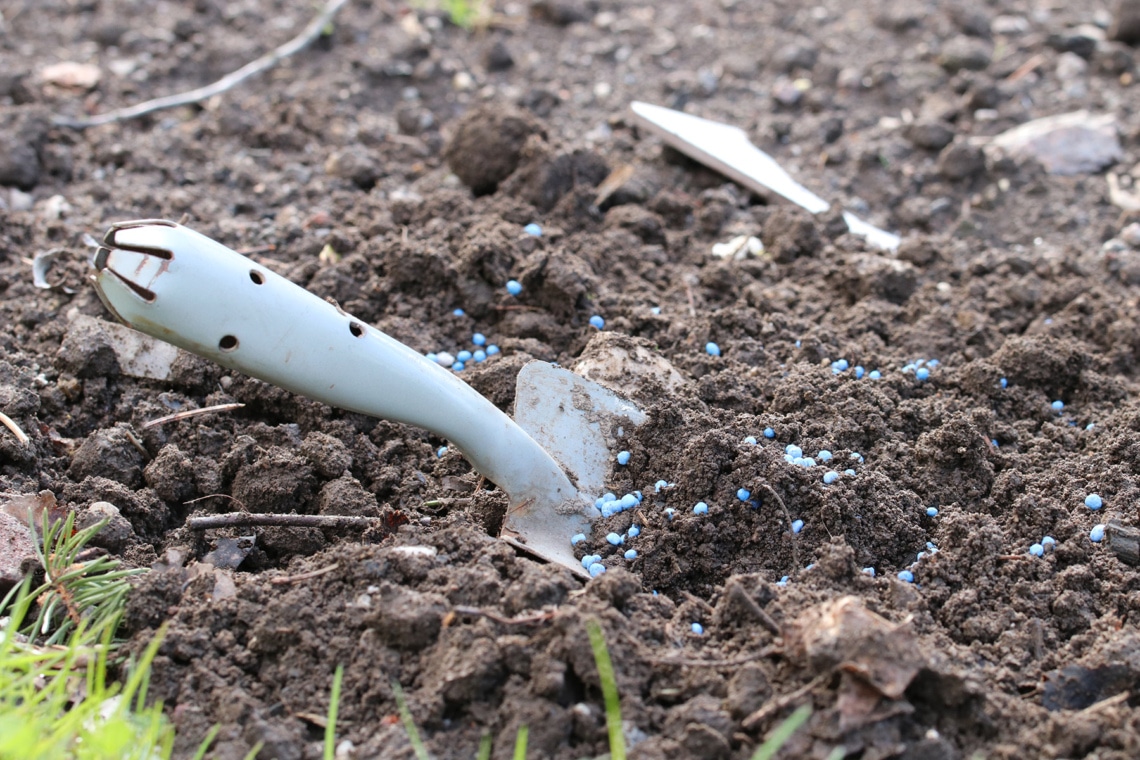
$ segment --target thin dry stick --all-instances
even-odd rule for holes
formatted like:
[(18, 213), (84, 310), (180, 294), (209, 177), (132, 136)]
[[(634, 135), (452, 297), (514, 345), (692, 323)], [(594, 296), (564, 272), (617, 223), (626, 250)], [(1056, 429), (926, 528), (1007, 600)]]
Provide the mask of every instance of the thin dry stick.
[(142, 425), (142, 429), (146, 429), (164, 424), (170, 422), (182, 420), (209, 413), (229, 411), (242, 408), (246, 405), (242, 403), (227, 403), (201, 408), (182, 411), (146, 422)]
[(742, 728), (746, 731), (751, 731), (772, 715), (788, 706), (819, 686), (831, 677), (831, 673), (825, 673), (818, 676), (802, 687), (790, 693), (770, 700), (742, 721)]
[(329, 566), (315, 570), (290, 576), (282, 576), (271, 578), (270, 583), (274, 585), (286, 585), (311, 579), (325, 575), (337, 569), (338, 565), (335, 563)]
[(798, 542), (792, 524), (793, 522), (784, 502), (778, 493), (767, 483), (763, 483), (760, 485), (775, 497), (786, 518), (788, 524), (792, 553), (792, 572), (788, 574), (794, 576), (797, 572), (800, 566), (798, 556)]
[(271, 68), (284, 59), (295, 54), (317, 39), (339, 10), (346, 4), (349, 0), (329, 0), (319, 15), (296, 37), (263, 56), (209, 85), (185, 92), (153, 99), (133, 106), (114, 110), (92, 117), (77, 119), (61, 116), (54, 117), (53, 122), (58, 126), (80, 129), (128, 120), (158, 111), (185, 105), (195, 104), (233, 88), (244, 80)]
[(16, 438), (21, 445), (25, 445), (29, 443), (30, 439), (18, 425), (9, 417), (0, 411), (0, 421)]
[(707, 660), (684, 658), (652, 657), (647, 658), (650, 663), (686, 667), (706, 667), (717, 668), (738, 667), (774, 655), (782, 654), (785, 649), (781, 646), (772, 645), (750, 654), (735, 658)]
[(526, 616), (513, 618), (507, 618), (490, 611), (480, 608), (465, 606), (455, 606), (452, 611), (458, 615), (484, 617), (497, 623), (508, 625), (526, 625), (546, 622), (554, 618), (554, 612), (538, 613)]
[(277, 514), (273, 513), (252, 513), (238, 512), (228, 514), (189, 518), (186, 522), (186, 526), (193, 531), (232, 527), (305, 527), (332, 528), (351, 527), (366, 528), (384, 522), (384, 518), (377, 518), (357, 516)]

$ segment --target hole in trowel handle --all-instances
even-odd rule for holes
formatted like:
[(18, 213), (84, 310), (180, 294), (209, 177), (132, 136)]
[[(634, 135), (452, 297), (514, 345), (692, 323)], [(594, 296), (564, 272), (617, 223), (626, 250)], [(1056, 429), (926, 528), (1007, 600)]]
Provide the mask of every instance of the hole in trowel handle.
[(262, 285), (265, 281), (264, 275), (256, 270), (252, 270), (249, 272), (249, 276), (252, 282), (257, 285)]
[(220, 340), (218, 345), (221, 350), (225, 352), (229, 352), (235, 350), (238, 345), (238, 339), (232, 335), (225, 335)]
[(362, 325), (356, 322), (350, 322), (349, 327), (350, 333), (355, 337), (359, 338), (364, 336), (365, 331)]

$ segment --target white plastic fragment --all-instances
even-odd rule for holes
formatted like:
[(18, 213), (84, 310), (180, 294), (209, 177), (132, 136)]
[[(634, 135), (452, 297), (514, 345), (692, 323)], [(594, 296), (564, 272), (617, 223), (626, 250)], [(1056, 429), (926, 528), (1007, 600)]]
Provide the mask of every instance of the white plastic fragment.
[(739, 235), (724, 243), (714, 243), (711, 249), (712, 256), (722, 259), (742, 260), (751, 256), (756, 256), (763, 252), (763, 245), (760, 239), (754, 236)]
[[(658, 136), (671, 146), (694, 159), (711, 167), (746, 187), (759, 192), (772, 191), (815, 215), (828, 211), (830, 204), (800, 184), (772, 157), (751, 143), (744, 131), (737, 127), (635, 100), (630, 106), (639, 124)], [(889, 250), (897, 249), (899, 238), (888, 232), (880, 230), (846, 212), (844, 218), (852, 234), (866, 237), (870, 244)]]

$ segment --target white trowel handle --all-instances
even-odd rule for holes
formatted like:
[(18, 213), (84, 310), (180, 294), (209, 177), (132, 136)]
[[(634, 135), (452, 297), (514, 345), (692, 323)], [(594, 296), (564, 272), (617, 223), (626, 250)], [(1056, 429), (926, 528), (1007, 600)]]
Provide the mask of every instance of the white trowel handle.
[(144, 220), (117, 224), (109, 230), (95, 258), (95, 285), (106, 306), (127, 325), (235, 370), (336, 407), (420, 426), (454, 443), (477, 470), (506, 491), (513, 505), (531, 500), (556, 506), (577, 498), (576, 491), (556, 462), (506, 415), (455, 375), (399, 342), (234, 251), (194, 231), (168, 221)]

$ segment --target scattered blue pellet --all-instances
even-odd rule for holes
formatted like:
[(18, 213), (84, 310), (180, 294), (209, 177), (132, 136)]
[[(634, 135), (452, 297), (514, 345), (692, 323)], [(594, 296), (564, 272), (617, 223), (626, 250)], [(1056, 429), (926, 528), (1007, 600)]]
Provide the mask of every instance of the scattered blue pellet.
[(593, 564), (600, 562), (602, 556), (598, 555), (586, 555), (582, 557), (581, 562), (582, 566), (587, 569)]
[(798, 349), (802, 347), (802, 341), (798, 339), (795, 342), (795, 347)]
[(588, 571), (591, 577), (596, 577), (606, 572), (606, 567), (597, 561), (589, 566)]
[(433, 362), (437, 362), (438, 355), (434, 352), (428, 352), (425, 356), (429, 361)]
[(925, 367), (921, 367), (916, 370), (915, 376), (918, 381), (925, 381), (929, 379), (930, 373), (929, 369)]
[(844, 475), (851, 476), (849, 477), (854, 477), (856, 474), (855, 470), (849, 468), (844, 470)]
[(743, 443), (752, 445), (756, 445), (758, 443), (757, 439), (753, 436), (748, 436), (743, 439)]
[(800, 461), (801, 466), (808, 467), (814, 467), (817, 463), (815, 459), (811, 457), (803, 457), (801, 463)]
[(782, 576), (780, 580), (776, 582), (776, 585), (781, 586), (786, 586), (789, 580), (789, 576), (785, 575), (786, 576)]
[(1091, 493), (1086, 496), (1084, 500), (1085, 506), (1092, 510), (1096, 511), (1103, 507), (1103, 500), (1101, 496), (1095, 493)]
[(694, 514), (708, 514), (708, 505), (703, 501), (696, 504), (693, 509)]
[(501, 351), (497, 345), (491, 344), (486, 347), (486, 352), (487, 356), (492, 356), (497, 354)]
[(659, 493), (662, 489), (668, 487), (669, 484), (664, 480), (658, 480), (655, 484), (655, 491)]
[(872, 370), (868, 375), (869, 379), (876, 380), (881, 379), (881, 374), (879, 370)]
[(610, 532), (606, 537), (607, 542), (614, 546), (618, 546), (624, 544), (624, 538), (619, 534)]
[(898, 579), (905, 582), (910, 583), (914, 583), (914, 577), (913, 573), (909, 570), (901, 570), (897, 575)]
[(627, 535), (632, 538), (632, 537), (636, 537), (640, 535), (640, 530), (639, 526), (635, 525), (631, 525), (627, 532)]
[(457, 361), (465, 363), (469, 361), (473, 358), (472, 352), (466, 350), (462, 350), (457, 353), (456, 357)]
[(660, 315), (661, 311), (661, 307), (657, 306), (655, 306), (650, 308), (650, 312), (654, 315)]
[(691, 630), (693, 634), (699, 635), (703, 635), (704, 629), (702, 625), (696, 621), (691, 624)]
[(1091, 529), (1089, 535), (1090, 540), (1095, 543), (1099, 543), (1104, 539), (1106, 527), (1104, 524), (1098, 524)]
[(751, 496), (751, 492), (745, 488), (741, 488), (735, 493), (738, 499), (743, 502), (747, 502)]
[(486, 343), (486, 338), (483, 334), (479, 333), (474, 333), (472, 336), (471, 341), (474, 345), (479, 346), (484, 346)]
[(851, 452), (849, 455), (849, 459), (856, 460), (861, 464), (864, 462), (864, 458), (862, 454), (858, 452)]
[(862, 379), (865, 373), (864, 367), (858, 365), (854, 367), (854, 372), (856, 379)]
[(839, 374), (845, 371), (850, 367), (849, 362), (845, 359), (840, 359), (831, 363), (831, 369), (834, 374)]
[(668, 520), (671, 521), (673, 520), (675, 513), (675, 509), (668, 507), (664, 510)]
[(794, 444), (788, 444), (785, 449), (785, 453), (790, 456), (794, 458), (802, 458), (803, 453), (801, 448)]
[(939, 512), (937, 508), (933, 507), (928, 507), (926, 510), (926, 515), (933, 518), (937, 516)]
[(717, 357), (721, 356), (721, 350), (719, 346), (714, 342), (707, 342), (705, 348), (705, 350), (708, 355)]
[(772, 439), (775, 437), (775, 433), (774, 429), (770, 427), (766, 427), (763, 433), (764, 437), (768, 439)]
[(437, 458), (441, 458), (446, 454), (448, 449), (446, 446), (441, 446), (436, 452)]
[(840, 476), (838, 472), (833, 470), (826, 472), (823, 476), (823, 482), (829, 485), (834, 483), (838, 480)]
[(523, 291), (523, 286), (516, 280), (511, 279), (506, 284), (507, 292), (512, 296), (517, 296)]
[(486, 352), (481, 349), (478, 349), (472, 353), (472, 358), (476, 363), (480, 363), (485, 361), (487, 357)]
[(456, 361), (451, 365), (451, 369), (456, 372), (461, 372), (465, 368), (465, 364), (460, 361)]
[(1029, 553), (1034, 556), (1040, 557), (1044, 555), (1044, 547), (1039, 543), (1033, 543), (1029, 549)]
[(631, 456), (629, 451), (623, 450), (617, 454), (616, 460), (618, 464), (623, 466), (628, 464)]
[(1064, 408), (1064, 402), (1060, 400), (1056, 400), (1051, 403), (1052, 409), (1056, 412), (1060, 413)]
[(622, 511), (630, 509), (637, 505), (640, 502), (634, 494), (625, 494), (616, 502)]
[(833, 453), (829, 450), (820, 450), (817, 455), (818, 459), (823, 462), (829, 462), (833, 457)]
[(465, 311), (461, 308), (457, 308), (452, 311), (454, 317), (461, 317), (465, 316)]
[(862, 568), (861, 573), (868, 575), (873, 578), (876, 577), (876, 572), (874, 567), (869, 566)]
[(528, 223), (524, 228), (524, 232), (530, 236), (541, 237), (543, 233), (542, 227), (536, 223)]
[(793, 521), (791, 527), (794, 534), (797, 534), (801, 532), (804, 526), (804, 522), (802, 519), (798, 519)]
[(639, 504), (643, 501), (643, 493), (639, 490), (634, 490), (631, 495), (634, 496)]
[(927, 363), (927, 367), (934, 368), (940, 365), (940, 360), (936, 359), (930, 359)]
[(1002, 377), (999, 382), (1000, 388), (1005, 389), (1008, 387), (1008, 379), (1004, 377)]
[(624, 558), (628, 560), (633, 560), (637, 558), (638, 554), (635, 549), (628, 549), (624, 554)]
[(571, 537), (570, 541), (572, 545), (576, 545), (586, 540), (586, 536), (582, 533), (578, 533)]
[(1056, 540), (1050, 536), (1046, 536), (1042, 539), (1041, 543), (1044, 548), (1049, 549), (1055, 546)]
[(605, 319), (599, 315), (594, 315), (589, 318), (589, 324), (599, 330), (603, 329), (605, 325)]

